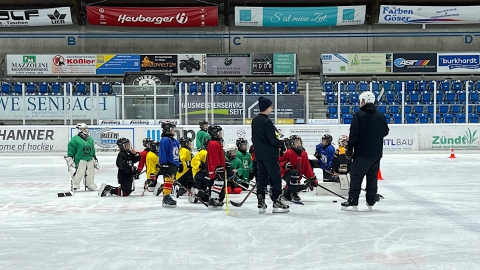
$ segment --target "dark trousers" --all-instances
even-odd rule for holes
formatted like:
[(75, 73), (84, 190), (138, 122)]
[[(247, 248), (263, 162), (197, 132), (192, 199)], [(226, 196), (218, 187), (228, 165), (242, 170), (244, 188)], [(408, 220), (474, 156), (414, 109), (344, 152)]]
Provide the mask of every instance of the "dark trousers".
[(110, 190), (110, 192), (112, 195), (123, 196), (128, 196), (131, 194), (132, 190), (133, 178), (131, 179), (119, 179), (120, 185), (120, 187), (115, 187)]
[(257, 160), (258, 173), (257, 174), (257, 194), (265, 195), (265, 188), (269, 181), (270, 176), (270, 183), (272, 190), (272, 198), (271, 196), (272, 201), (276, 201), (281, 193), (282, 184), (281, 180), (279, 162), (277, 157), (273, 159), (263, 160)]
[(358, 201), (361, 190), (361, 187), (364, 176), (366, 176), (366, 201), (368, 204), (373, 206), (375, 203), (375, 198), (377, 191), (378, 172), (380, 165), (380, 159), (369, 158), (359, 157), (355, 157), (352, 164), (350, 179), (350, 185), (349, 196), (348, 200), (351, 205), (358, 205)]

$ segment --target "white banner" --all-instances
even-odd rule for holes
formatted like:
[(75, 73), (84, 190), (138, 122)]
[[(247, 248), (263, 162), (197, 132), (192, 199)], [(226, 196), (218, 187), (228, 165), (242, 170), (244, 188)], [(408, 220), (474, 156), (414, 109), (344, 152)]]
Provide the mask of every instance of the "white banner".
[(438, 53), (437, 55), (438, 59), (437, 64), (437, 72), (442, 73), (476, 73), (480, 72), (480, 53)]
[(66, 152), (68, 140), (67, 139), (67, 128), (55, 126), (50, 127), (36, 126), (25, 126), (13, 127), (3, 126), (0, 129), (0, 153), (25, 153), (28, 155), (35, 153), (62, 152)]
[(379, 24), (473, 24), (480, 23), (480, 18), (478, 15), (480, 12), (480, 6), (402, 6), (382, 5), (380, 9)]
[(348, 54), (322, 54), (322, 64), (323, 72), (324, 74), (341, 73), (348, 73)]
[(18, 55), (6, 54), (6, 73), (9, 75), (52, 75), (52, 59), (50, 55)]
[[(143, 144), (140, 139), (140, 144), (136, 144), (135, 143), (136, 140), (135, 135), (135, 129), (132, 127), (116, 127), (94, 126), (89, 126), (90, 135), (94, 141), (96, 154), (103, 152), (118, 152), (119, 149), (116, 143), (119, 138), (126, 138), (130, 140), (133, 150), (136, 145), (138, 146)], [(74, 136), (78, 134), (78, 132), (75, 127), (71, 127), (69, 131), (70, 133), (70, 139)]]
[(89, 75), (96, 75), (96, 55), (92, 54), (41, 54), (31, 55), (6, 54), (6, 70), (8, 75)]
[(56, 8), (40, 9), (16, 10), (0, 10), (0, 27), (15, 27), (38, 26), (68, 25), (72, 25), (71, 11), (69, 7), (60, 7)]
[(65, 54), (58, 54), (52, 56), (52, 75), (96, 75), (96, 55), (92, 54), (91, 55)]
[[(55, 96), (0, 96), (0, 114), (2, 119), (7, 120), (16, 120), (24, 118), (24, 108), (26, 108), (25, 115), (27, 120), (37, 120), (41, 119), (52, 120), (62, 120), (67, 113), (67, 119), (70, 119), (70, 109), (72, 108), (73, 119), (90, 119), (92, 115), (92, 102), (90, 96), (79, 96), (73, 95), (71, 101), (69, 95), (65, 98), (62, 96)], [(116, 117), (116, 104), (114, 96), (99, 96), (98, 105), (99, 112), (98, 116), (107, 117), (112, 119)], [(94, 111), (94, 118), (96, 118), (96, 111)], [(93, 100), (96, 100), (95, 95)]]

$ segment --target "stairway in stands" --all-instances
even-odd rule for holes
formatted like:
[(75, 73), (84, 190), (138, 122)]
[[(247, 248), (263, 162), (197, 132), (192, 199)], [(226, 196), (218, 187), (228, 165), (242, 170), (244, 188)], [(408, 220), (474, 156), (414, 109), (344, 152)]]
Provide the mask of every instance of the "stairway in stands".
[(328, 106), (324, 105), (325, 97), (323, 90), (323, 85), (320, 84), (320, 79), (319, 75), (301, 75), (299, 79), (299, 92), (303, 95), (305, 95), (306, 83), (309, 83), (309, 119), (325, 119), (326, 117), (327, 107)]

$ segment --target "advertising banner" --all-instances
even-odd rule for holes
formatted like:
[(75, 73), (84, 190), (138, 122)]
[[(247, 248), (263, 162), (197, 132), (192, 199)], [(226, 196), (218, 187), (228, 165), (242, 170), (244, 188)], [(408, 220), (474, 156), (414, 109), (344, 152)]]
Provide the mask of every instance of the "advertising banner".
[(52, 75), (92, 75), (96, 74), (96, 55), (62, 54), (57, 54), (52, 57)]
[[(252, 118), (259, 113), (258, 105), (258, 95), (246, 95), (246, 103), (244, 107), (242, 103), (243, 97), (242, 95), (214, 95), (214, 117), (220, 119), (243, 119), (244, 109), (247, 118)], [(278, 118), (304, 118), (304, 95), (299, 95), (289, 94), (287, 95), (278, 95), (277, 115)], [(205, 115), (204, 113), (206, 108), (208, 109), (210, 114), (211, 102), (205, 104), (205, 96), (201, 95), (189, 95), (187, 100), (188, 104), (188, 119), (204, 119)], [(182, 99), (182, 114), (185, 110), (185, 103)], [(175, 112), (178, 113), (178, 102), (175, 102)], [(273, 111), (270, 117), (274, 117)], [(272, 98), (271, 98), (274, 103), (273, 96)]]
[(71, 12), (69, 7), (58, 7), (56, 8), (39, 9), (17, 10), (0, 10), (0, 27), (16, 27), (39, 26), (69, 25), (73, 25), (72, 24)]
[(0, 153), (25, 153), (30, 154), (37, 153), (60, 152), (65, 152), (68, 142), (66, 139), (68, 135), (66, 128), (50, 127), (47, 128), (38, 126), (11, 127), (1, 126), (6, 128), (0, 128)]
[(357, 54), (322, 54), (322, 65), (324, 73), (325, 74), (383, 74), (392, 72), (392, 53), (359, 53)]
[(480, 53), (438, 53), (438, 62), (437, 73), (476, 73), (480, 72)]
[(96, 54), (96, 74), (101, 75), (122, 75), (126, 72), (140, 72), (140, 55), (120, 54)]
[(394, 53), (393, 56), (393, 72), (397, 73), (398, 72), (404, 72), (411, 73), (418, 72), (422, 73), (427, 72), (437, 72), (437, 53)]
[(242, 26), (275, 27), (317, 27), (349, 25), (353, 25), (364, 24), (366, 12), (366, 6), (344, 6), (322, 7), (253, 7), (237, 6), (235, 9), (235, 26)]
[(218, 26), (218, 6), (198, 7), (190, 7), (186, 8), (180, 7), (173, 8), (139, 7), (117, 7), (95, 6), (87, 6), (87, 20), (90, 25), (124, 26), (127, 27), (195, 27)]
[(206, 73), (206, 55), (204, 54), (185, 54), (187, 55), (178, 54), (178, 71), (177, 75), (205, 75)]
[(6, 73), (9, 75), (52, 75), (52, 65), (53, 67), (52, 59), (50, 55), (21, 55), (8, 54), (6, 57)]
[(329, 74), (348, 73), (347, 68), (348, 70), (348, 54), (322, 54), (322, 65), (323, 73), (325, 74)]
[(418, 138), (416, 130), (408, 126), (404, 125), (395, 125), (395, 128), (391, 128), (388, 135), (383, 139), (383, 149), (386, 151), (409, 151), (418, 150)]
[[(72, 107), (73, 119), (90, 119), (92, 114), (91, 108), (92, 106), (92, 101), (90, 96), (75, 96), (74, 94), (71, 101), (69, 96), (65, 97), (61, 96), (0, 96), (0, 111), (1, 119), (8, 120), (14, 120), (23, 119), (24, 115), (24, 108), (26, 108), (25, 116), (27, 120), (63, 120), (67, 113), (70, 118), (70, 111)], [(116, 104), (114, 96), (99, 96), (98, 103), (99, 115), (105, 118), (116, 118)], [(97, 99), (94, 96), (94, 101)], [(23, 100), (25, 97), (25, 103)]]
[(250, 75), (250, 54), (207, 54), (206, 57), (207, 71), (207, 75)]
[(380, 9), (379, 24), (471, 24), (480, 23), (480, 19), (478, 15), (480, 11), (480, 6), (403, 6), (381, 5)]
[(267, 75), (273, 74), (273, 66), (274, 62), (273, 53), (253, 53), (251, 56), (251, 73), (254, 74), (269, 74)]
[(433, 125), (431, 128), (425, 129), (418, 133), (421, 138), (419, 146), (419, 149), (424, 150), (440, 150), (447, 151), (450, 149), (460, 150), (461, 149), (465, 149), (479, 150), (479, 134), (480, 126), (476, 125), (459, 125), (455, 127), (448, 125)]
[(124, 75), (123, 82), (126, 85), (148, 86), (159, 85), (169, 85), (171, 81), (171, 77), (170, 75), (160, 74), (155, 74), (135, 73), (128, 73)]
[(173, 74), (178, 72), (178, 68), (177, 63), (178, 63), (178, 59), (177, 55), (140, 55), (141, 63), (140, 70), (143, 72), (155, 72), (162, 73)]
[(251, 57), (251, 70), (252, 74), (285, 75), (294, 75), (296, 68), (296, 55), (294, 54), (263, 53), (254, 53)]
[[(119, 149), (116, 143), (118, 139), (123, 137), (128, 138), (131, 142), (133, 150), (135, 147), (135, 133), (133, 127), (110, 127), (99, 126), (95, 127), (89, 127), (90, 135), (94, 141), (96, 154), (103, 152), (118, 152)], [(78, 134), (78, 132), (75, 127), (70, 127), (70, 140), (74, 136)]]

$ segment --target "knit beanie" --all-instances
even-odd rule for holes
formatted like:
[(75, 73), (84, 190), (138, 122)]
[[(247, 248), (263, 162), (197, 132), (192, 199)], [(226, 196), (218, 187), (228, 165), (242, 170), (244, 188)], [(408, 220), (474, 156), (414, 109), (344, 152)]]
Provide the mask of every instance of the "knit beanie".
[(260, 112), (264, 112), (267, 109), (272, 105), (272, 101), (269, 99), (262, 96), (258, 98), (258, 104)]

